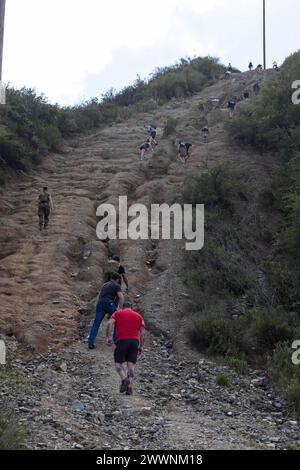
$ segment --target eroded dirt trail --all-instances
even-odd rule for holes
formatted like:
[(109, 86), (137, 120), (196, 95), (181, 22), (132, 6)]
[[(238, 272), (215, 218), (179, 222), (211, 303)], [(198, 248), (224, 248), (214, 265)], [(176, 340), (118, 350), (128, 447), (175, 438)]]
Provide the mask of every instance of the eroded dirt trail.
[[(117, 204), (119, 196), (127, 195), (130, 202), (165, 202), (176, 185), (182, 183), (185, 175), (211, 166), (220, 161), (232, 164), (248, 159), (260, 178), (268, 176), (268, 160), (230, 147), (224, 127), (226, 110), (208, 108), (207, 114), (211, 135), (207, 145), (203, 142), (199, 126), (199, 103), (210, 107), (211, 98), (219, 98), (222, 105), (233, 94), (239, 94), (253, 83), (253, 75), (244, 74), (228, 82), (220, 82), (191, 99), (175, 101), (155, 112), (160, 134), (167, 116), (179, 118), (177, 134), (194, 142), (193, 157), (187, 170), (176, 161), (172, 139), (161, 139), (158, 154), (146, 163), (140, 164), (137, 147), (144, 139), (143, 123), (153, 120), (153, 115), (144, 114), (81, 138), (67, 145), (62, 155), (50, 155), (39, 170), (28, 176), (21, 176), (17, 183), (2, 191), (0, 245), (1, 249), (0, 292), (1, 312), (0, 331), (15, 337), (21, 345), (23, 353), (34, 353), (35, 359), (16, 361), (15, 368), (31, 379), (31, 394), (3, 389), (2, 404), (9, 407), (14, 402), (19, 418), (36, 436), (33, 447), (47, 449), (229, 449), (265, 447), (280, 448), (300, 438), (299, 424), (289, 416), (286, 404), (268, 387), (260, 373), (255, 371), (244, 379), (233, 374), (233, 388), (226, 389), (216, 386), (216, 374), (228, 369), (203, 358), (190, 348), (186, 334), (190, 319), (185, 313), (185, 300), (188, 296), (181, 275), (185, 251), (183, 244), (171, 242), (131, 241), (103, 243), (96, 239), (96, 207), (103, 202)], [(112, 350), (106, 347), (102, 329), (95, 351), (89, 353), (85, 342), (90, 322), (93, 318), (95, 299), (102, 283), (108, 256), (113, 253), (120, 254), (128, 272), (131, 296), (144, 315), (150, 329), (146, 351), (139, 364), (135, 393), (132, 398), (120, 396), (118, 392), (119, 381), (113, 369)], [(55, 209), (48, 232), (40, 234), (37, 227), (36, 202), (39, 191), (44, 184), (48, 185), (54, 199)]]

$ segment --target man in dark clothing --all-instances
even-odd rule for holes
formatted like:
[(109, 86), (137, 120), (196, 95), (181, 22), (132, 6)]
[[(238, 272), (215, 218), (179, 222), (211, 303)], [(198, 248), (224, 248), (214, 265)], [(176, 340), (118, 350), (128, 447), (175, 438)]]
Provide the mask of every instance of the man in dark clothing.
[(118, 311), (113, 314), (108, 325), (107, 334), (107, 344), (112, 347), (113, 341), (113, 332), (116, 328), (116, 348), (114, 354), (116, 369), (121, 379), (120, 393), (126, 393), (126, 395), (132, 395), (132, 384), (134, 377), (135, 367), (137, 362), (138, 354), (143, 352), (144, 348), (145, 324), (141, 315), (133, 310), (130, 301), (124, 303), (124, 309)]
[(48, 192), (48, 188), (44, 186), (43, 191), (39, 196), (38, 201), (38, 207), (39, 227), (41, 231), (44, 225), (45, 230), (48, 227), (50, 214), (53, 209), (53, 205), (51, 196)]
[(140, 147), (140, 151), (141, 153), (140, 157), (141, 161), (144, 161), (146, 153), (150, 150), (151, 151), (153, 151), (150, 141), (150, 139), (147, 139), (147, 141), (143, 143)]
[(229, 110), (230, 114), (231, 119), (234, 115), (234, 113), (236, 105), (236, 100), (234, 99), (232, 99), (228, 101), (228, 105), (227, 106)]
[(179, 140), (178, 153), (179, 159), (181, 160), (184, 165), (186, 165), (187, 162), (190, 157), (190, 153), (189, 153), (192, 146), (192, 144), (188, 142), (180, 141)]
[(88, 342), (89, 349), (91, 350), (95, 349), (95, 341), (101, 324), (107, 313), (110, 317), (117, 309), (119, 304), (122, 309), (124, 302), (124, 296), (121, 289), (121, 277), (118, 273), (114, 273), (110, 281), (104, 284), (100, 293), (98, 303), (96, 309), (96, 314), (94, 322), (89, 335)]
[(129, 291), (129, 284), (128, 280), (124, 266), (121, 265), (121, 261), (119, 257), (117, 256), (113, 256), (112, 260), (119, 264), (117, 271), (116, 269), (116, 271), (121, 277), (126, 286), (126, 290), (128, 294)]
[(209, 135), (209, 130), (208, 126), (206, 126), (202, 128), (202, 133), (204, 137), (204, 139), (206, 142)]

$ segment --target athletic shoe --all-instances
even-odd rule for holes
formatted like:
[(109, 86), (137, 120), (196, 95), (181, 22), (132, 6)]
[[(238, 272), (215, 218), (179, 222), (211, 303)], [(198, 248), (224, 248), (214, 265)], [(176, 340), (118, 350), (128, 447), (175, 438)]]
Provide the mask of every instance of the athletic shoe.
[(126, 395), (128, 396), (132, 396), (133, 394), (133, 390), (131, 386), (128, 386), (126, 391)]
[(90, 350), (94, 350), (95, 349), (95, 345), (89, 345), (88, 348)]
[(127, 390), (130, 383), (129, 379), (126, 379), (122, 380), (122, 382), (120, 388), (120, 393), (125, 393)]

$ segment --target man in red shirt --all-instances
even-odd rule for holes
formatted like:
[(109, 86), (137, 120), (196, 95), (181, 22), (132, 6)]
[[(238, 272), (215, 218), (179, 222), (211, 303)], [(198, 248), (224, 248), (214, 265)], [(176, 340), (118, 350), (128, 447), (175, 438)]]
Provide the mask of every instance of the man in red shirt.
[(129, 302), (125, 302), (123, 310), (116, 311), (112, 316), (108, 324), (107, 333), (107, 344), (112, 347), (113, 341), (113, 332), (116, 327), (116, 347), (114, 355), (117, 373), (120, 375), (122, 381), (120, 389), (120, 393), (126, 393), (126, 395), (133, 395), (132, 386), (135, 368), (137, 362), (138, 354), (144, 352), (145, 324), (143, 318), (140, 314), (132, 310), (132, 304)]

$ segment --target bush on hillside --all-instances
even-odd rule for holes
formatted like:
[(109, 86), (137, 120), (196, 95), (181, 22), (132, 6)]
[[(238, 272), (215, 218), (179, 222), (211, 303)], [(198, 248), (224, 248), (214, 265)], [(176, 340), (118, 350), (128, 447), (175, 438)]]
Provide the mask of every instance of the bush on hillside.
[(300, 78), (300, 53), (298, 52), (289, 57), (285, 62), (278, 73), (275, 73), (271, 79), (267, 82), (261, 91), (260, 95), (246, 107), (242, 108), (238, 113), (237, 117), (231, 122), (230, 129), (231, 134), (234, 139), (243, 145), (248, 144), (253, 146), (262, 151), (269, 150), (279, 152), (288, 160), (294, 150), (300, 150), (300, 119), (299, 106), (294, 105), (292, 101), (292, 83)]
[(177, 119), (170, 117), (169, 117), (166, 122), (165, 126), (164, 127), (164, 136), (167, 137), (175, 133), (176, 132), (176, 128), (178, 123)]
[(19, 425), (15, 419), (4, 414), (0, 412), (0, 450), (26, 450), (26, 442), (28, 438), (28, 433)]
[(278, 309), (251, 310), (245, 315), (235, 318), (230, 315), (219, 312), (204, 312), (200, 313), (194, 324), (190, 334), (191, 339), (193, 343), (200, 351), (217, 356), (221, 356), (246, 357), (248, 360), (261, 358), (266, 361), (270, 353), (271, 355), (278, 344), (289, 341), (291, 343), (295, 340), (300, 332), (299, 325), (295, 316)]
[(292, 347), (291, 341), (278, 344), (273, 353), (270, 357), (268, 363), (268, 368), (267, 368), (270, 379), (280, 385), (286, 398), (292, 402), (296, 411), (300, 416), (300, 367), (292, 363), (292, 355), (294, 351)]

